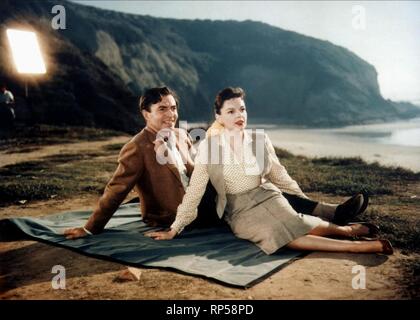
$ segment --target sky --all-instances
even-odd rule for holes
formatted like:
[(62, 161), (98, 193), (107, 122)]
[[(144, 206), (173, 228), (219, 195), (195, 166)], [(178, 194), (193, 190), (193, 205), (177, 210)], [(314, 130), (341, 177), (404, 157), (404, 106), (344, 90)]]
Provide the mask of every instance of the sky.
[(347, 48), (374, 66), (378, 73), (378, 81), (382, 95), (388, 99), (410, 101), (420, 104), (420, 1), (72, 1), (78, 3), (122, 12), (168, 18), (192, 19), (229, 20), (243, 21), (248, 20), (261, 21), (277, 27), (320, 39), (329, 41), (337, 45)]

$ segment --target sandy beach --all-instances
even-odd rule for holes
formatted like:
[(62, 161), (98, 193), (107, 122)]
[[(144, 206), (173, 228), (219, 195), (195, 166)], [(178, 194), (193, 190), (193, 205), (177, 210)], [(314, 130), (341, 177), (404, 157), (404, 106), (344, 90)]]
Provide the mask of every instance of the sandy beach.
[[(17, 299), (239, 299), (244, 300), (267, 299), (411, 299), (418, 296), (416, 289), (410, 289), (417, 282), (413, 274), (418, 253), (396, 247), (395, 254), (391, 256), (368, 254), (328, 253), (314, 252), (296, 260), (249, 289), (234, 288), (205, 279), (162, 269), (139, 268), (140, 280), (125, 280), (121, 277), (126, 273), (128, 267), (123, 264), (95, 259), (61, 248), (33, 241), (25, 241), (0, 242), (0, 300)], [(419, 182), (413, 182), (400, 185), (394, 183), (394, 195), (377, 195), (371, 199), (366, 220), (376, 217), (387, 231), (401, 235), (397, 225), (415, 226), (417, 222), (418, 205), (413, 195), (419, 195)], [(80, 161), (87, 165), (89, 161), (98, 160), (102, 163), (111, 162), (113, 170), (119, 151), (115, 149), (111, 154), (106, 156), (98, 152), (108, 145), (127, 142), (128, 137), (111, 137), (105, 141), (86, 141), (43, 146), (35, 150), (26, 152), (25, 157), (21, 157), (21, 152), (1, 153), (3, 164), (21, 163), (30, 160), (47, 161), (51, 156), (64, 155), (74, 152), (91, 152), (92, 159), (80, 159), (66, 160), (67, 166)], [(99, 195), (92, 191), (79, 194), (67, 194), (43, 200), (22, 202), (0, 207), (0, 218), (23, 217), (38, 217), (60, 212), (74, 210), (91, 210), (95, 204)], [(55, 290), (51, 285), (52, 274), (50, 269), (57, 264), (65, 266), (67, 278), (66, 290)], [(366, 268), (367, 276), (366, 289), (356, 290), (352, 287), (353, 267), (362, 265)], [(308, 196), (319, 201), (338, 203), (344, 201), (347, 197), (316, 192), (309, 192)], [(112, 173), (100, 166), (96, 175), (109, 178)], [(296, 134), (289, 134), (289, 137), (300, 137)], [(389, 224), (385, 224), (388, 220), (392, 222), (392, 230)]]

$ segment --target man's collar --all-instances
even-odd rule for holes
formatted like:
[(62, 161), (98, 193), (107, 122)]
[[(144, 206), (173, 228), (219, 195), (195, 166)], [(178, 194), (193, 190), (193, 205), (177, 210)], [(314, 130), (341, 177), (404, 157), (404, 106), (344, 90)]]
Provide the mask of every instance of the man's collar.
[(157, 131), (147, 126), (146, 125), (144, 129), (149, 132), (155, 135), (157, 134)]

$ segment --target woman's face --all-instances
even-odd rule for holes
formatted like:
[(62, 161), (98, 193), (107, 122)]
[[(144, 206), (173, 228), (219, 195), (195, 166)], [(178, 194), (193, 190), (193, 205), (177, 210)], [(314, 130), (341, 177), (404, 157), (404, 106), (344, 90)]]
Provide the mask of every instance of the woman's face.
[(220, 111), (221, 114), (216, 114), (216, 120), (223, 125), (225, 129), (233, 131), (237, 130), (239, 131), (244, 130), (247, 124), (247, 113), (244, 100), (239, 97), (237, 98), (229, 99), (224, 102), (222, 107)]

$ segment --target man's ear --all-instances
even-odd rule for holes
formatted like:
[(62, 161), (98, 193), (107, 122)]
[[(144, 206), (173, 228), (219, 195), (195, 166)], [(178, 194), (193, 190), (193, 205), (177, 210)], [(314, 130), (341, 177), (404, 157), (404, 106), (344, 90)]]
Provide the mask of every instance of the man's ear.
[(142, 110), (141, 112), (146, 122), (149, 120), (150, 113), (146, 110)]

